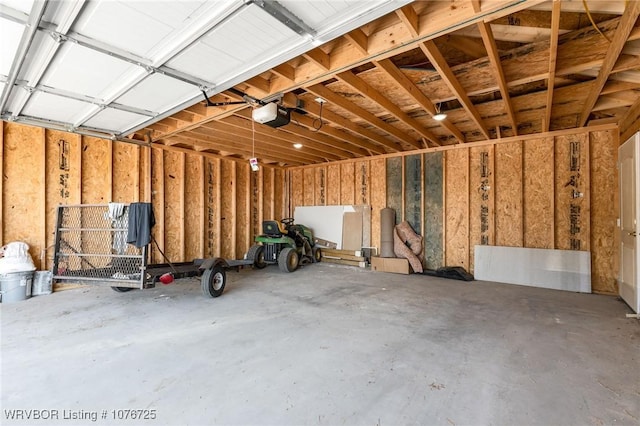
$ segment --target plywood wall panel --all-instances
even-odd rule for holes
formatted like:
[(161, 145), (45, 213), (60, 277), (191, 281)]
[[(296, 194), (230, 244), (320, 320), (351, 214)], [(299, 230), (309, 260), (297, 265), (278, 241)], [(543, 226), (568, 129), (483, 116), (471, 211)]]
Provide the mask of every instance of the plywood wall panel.
[(445, 257), (445, 266), (460, 266), (469, 269), (469, 201), (468, 197), (469, 185), (468, 177), (469, 167), (469, 149), (459, 149), (445, 152)]
[(275, 212), (274, 208), (275, 204), (275, 169), (271, 168), (264, 168), (263, 171), (264, 175), (263, 176), (263, 220), (272, 220), (275, 216)]
[(290, 176), (291, 184), (291, 189), (292, 210), (296, 207), (304, 205), (304, 192), (303, 169), (294, 169), (289, 172)]
[(236, 204), (236, 222), (235, 226), (236, 232), (236, 245), (234, 258), (241, 258), (248, 249), (250, 245), (251, 231), (252, 225), (250, 211), (251, 189), (251, 170), (249, 164), (236, 162), (237, 190), (236, 195), (237, 199)]
[(423, 180), (422, 163), (422, 155), (417, 154), (404, 157), (404, 212), (403, 216), (417, 234), (423, 235), (422, 216), (422, 184)]
[(372, 246), (380, 248), (381, 235), (380, 234), (380, 211), (386, 207), (386, 161), (384, 158), (380, 159), (372, 159), (370, 162), (370, 173), (371, 177), (370, 182), (370, 195), (372, 209), (371, 240)]
[[(81, 168), (75, 167), (81, 160), (81, 137), (64, 132), (47, 130), (46, 135), (46, 209), (46, 247), (53, 247), (55, 236), (55, 228), (57, 213), (57, 207), (62, 204), (80, 204)], [(46, 267), (50, 268), (53, 251), (48, 249)]]
[(165, 246), (164, 251), (170, 262), (179, 262), (184, 260), (181, 257), (181, 251), (184, 243), (181, 238), (181, 229), (183, 228), (184, 218), (181, 206), (181, 196), (184, 186), (184, 180), (183, 169), (181, 165), (185, 154), (171, 151), (164, 151), (164, 186), (165, 190), (164, 203), (165, 227)]
[(5, 123), (4, 127), (3, 170), (3, 188), (4, 192), (3, 207), (3, 225), (4, 243), (19, 241), (29, 244), (29, 251), (37, 267), (40, 267), (40, 253), (45, 247), (44, 235), (41, 230), (45, 224), (44, 189), (44, 183), (45, 170), (43, 162), (45, 158), (45, 143), (44, 130), (39, 128), (22, 126), (11, 123)]
[(315, 200), (315, 170), (312, 168), (307, 168), (302, 170), (303, 174), (304, 196), (303, 202), (305, 206), (311, 206), (316, 205)]
[(221, 251), (220, 256), (227, 258), (236, 258), (236, 195), (237, 191), (236, 170), (236, 166), (235, 162), (221, 159), (220, 168), (221, 179), (220, 183), (221, 191), (221, 215), (220, 219), (221, 227), (220, 237)]
[(322, 166), (323, 167), (316, 167), (313, 169), (315, 174), (314, 179), (315, 184), (314, 187), (314, 195), (315, 205), (326, 205), (326, 196), (327, 174), (327, 168)]
[(340, 164), (332, 164), (327, 167), (327, 205), (340, 205), (341, 193), (341, 169)]
[(585, 134), (563, 136), (555, 138), (555, 216), (556, 220), (555, 241), (556, 248), (570, 250), (588, 250), (589, 246), (588, 238), (589, 216), (590, 207), (588, 198), (589, 182), (588, 160), (589, 156), (589, 149), (587, 139)]
[(483, 147), (474, 147), (470, 148), (470, 160), (469, 177), (470, 181), (469, 202), (469, 222), (470, 232), (469, 239), (470, 261), (469, 270), (474, 271), (474, 251), (476, 245), (492, 245), (494, 240), (495, 231), (494, 214), (495, 207), (494, 184), (494, 146), (485, 146)]
[(194, 155), (186, 155), (185, 162), (185, 192), (184, 196), (186, 209), (184, 213), (185, 245), (184, 249), (185, 257), (184, 261), (188, 261), (200, 257), (203, 249), (202, 245), (201, 223), (204, 216), (204, 208), (202, 195), (204, 191), (203, 185), (204, 181), (203, 177), (204, 173), (203, 166), (202, 157)]
[(590, 169), (591, 191), (591, 241), (592, 291), (609, 294), (618, 294), (618, 288), (616, 280), (619, 266), (617, 261), (619, 241), (615, 239), (616, 220), (619, 216), (618, 183), (616, 172), (618, 137), (612, 132), (593, 132), (590, 137), (590, 154), (591, 165)]
[(261, 234), (261, 224), (263, 220), (262, 212), (264, 207), (264, 184), (265, 168), (261, 167), (259, 171), (255, 172), (251, 172), (250, 179), (250, 221), (249, 246), (252, 245), (256, 236)]
[(397, 224), (403, 221), (403, 176), (402, 157), (392, 157), (386, 159), (386, 178), (387, 188), (386, 195), (387, 207), (394, 209), (395, 213), (395, 223)]
[(369, 169), (370, 167), (370, 162), (368, 161), (359, 161), (354, 163), (355, 171), (355, 177), (354, 181), (355, 187), (355, 199), (354, 204), (363, 205), (371, 205), (370, 194), (371, 181)]
[(278, 220), (285, 217), (291, 217), (293, 212), (289, 207), (289, 201), (287, 198), (287, 187), (288, 183), (287, 178), (287, 173), (282, 169), (275, 169), (274, 174), (274, 185), (275, 189), (274, 202), (274, 218)]
[(342, 163), (341, 166), (340, 193), (340, 204), (345, 205), (351, 205), (356, 203), (355, 198), (355, 190), (356, 186), (355, 179), (355, 164), (351, 162), (346, 163)]
[(442, 152), (424, 153), (424, 214), (425, 266), (429, 269), (437, 269), (444, 266), (444, 255), (443, 238), (444, 224), (443, 226), (444, 214), (443, 208), (444, 204), (444, 191), (443, 159), (444, 155)]
[(135, 145), (123, 143), (114, 143), (112, 156), (113, 166), (112, 170), (113, 176), (112, 202), (128, 203), (135, 202), (139, 196), (139, 147)]
[(111, 162), (112, 154), (111, 149), (112, 145), (111, 141), (89, 137), (83, 137), (82, 160), (83, 167), (82, 174), (82, 203), (87, 204), (105, 204), (111, 201), (112, 184), (111, 167)]
[(525, 142), (523, 147), (524, 151), (524, 201), (523, 223), (524, 229), (524, 247), (554, 249), (554, 230), (555, 226), (554, 215), (555, 210), (554, 183), (554, 138), (547, 138), (538, 140), (530, 140)]
[(523, 203), (522, 142), (514, 142), (507, 144), (499, 144), (495, 146), (495, 221), (496, 225), (495, 244), (499, 246), (506, 246), (523, 247)]
[(205, 184), (206, 188), (205, 195), (205, 257), (221, 257), (221, 247), (221, 185), (220, 166), (221, 160), (209, 158), (205, 160)]
[[(152, 234), (161, 250), (164, 250), (165, 233), (164, 235), (165, 212), (164, 205), (165, 201), (164, 196), (165, 192), (164, 179), (164, 151), (160, 149), (152, 149), (151, 169), (152, 201), (156, 225), (152, 229)], [(151, 261), (155, 263), (163, 263), (164, 260), (156, 244), (153, 244)]]

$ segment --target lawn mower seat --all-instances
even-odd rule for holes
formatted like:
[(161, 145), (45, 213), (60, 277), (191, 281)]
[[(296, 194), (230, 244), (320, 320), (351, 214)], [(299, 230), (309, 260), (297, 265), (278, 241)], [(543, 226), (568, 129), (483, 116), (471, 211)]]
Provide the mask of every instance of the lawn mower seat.
[(288, 233), (281, 223), (277, 221), (273, 220), (269, 220), (267, 221), (263, 221), (263, 233), (270, 237), (280, 237)]

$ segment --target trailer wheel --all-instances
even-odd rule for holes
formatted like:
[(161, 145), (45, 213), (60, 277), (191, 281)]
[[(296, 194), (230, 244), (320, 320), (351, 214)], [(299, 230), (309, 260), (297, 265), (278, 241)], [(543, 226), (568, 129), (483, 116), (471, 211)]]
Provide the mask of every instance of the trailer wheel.
[(268, 265), (265, 261), (264, 250), (264, 246), (258, 244), (250, 247), (249, 251), (247, 253), (247, 260), (253, 261), (253, 265), (258, 269), (263, 269)]
[(313, 247), (312, 251), (313, 259), (313, 263), (317, 263), (321, 261), (322, 259), (322, 252), (321, 248), (317, 247)]
[(298, 266), (299, 262), (299, 257), (297, 252), (294, 248), (287, 247), (281, 251), (279, 255), (278, 260), (279, 269), (284, 272), (292, 272), (296, 270)]
[(218, 297), (222, 294), (226, 283), (226, 273), (223, 267), (216, 265), (209, 269), (205, 270), (201, 279), (201, 288), (204, 296), (213, 298)]
[(111, 289), (117, 292), (122, 293), (128, 292), (135, 289), (135, 288), (128, 287), (124, 287), (112, 286)]

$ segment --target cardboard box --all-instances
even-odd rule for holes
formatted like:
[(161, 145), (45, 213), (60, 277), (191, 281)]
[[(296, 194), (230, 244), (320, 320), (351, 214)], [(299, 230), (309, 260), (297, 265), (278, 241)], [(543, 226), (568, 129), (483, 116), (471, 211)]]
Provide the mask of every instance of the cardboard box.
[(371, 257), (371, 270), (378, 272), (387, 272), (403, 274), (410, 274), (411, 270), (409, 266), (408, 260), (403, 258), (387, 258), (377, 257), (373, 256), (375, 257)]

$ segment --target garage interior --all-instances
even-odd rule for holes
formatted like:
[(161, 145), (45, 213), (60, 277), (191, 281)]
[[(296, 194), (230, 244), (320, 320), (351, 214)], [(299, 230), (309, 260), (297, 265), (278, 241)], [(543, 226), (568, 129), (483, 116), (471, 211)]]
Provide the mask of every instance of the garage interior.
[[(8, 424), (31, 424), (33, 419), (10, 418), (9, 410), (60, 410), (47, 424), (87, 424), (94, 411), (104, 424), (127, 424), (120, 410), (153, 410), (155, 424), (638, 424), (640, 418), (639, 358), (640, 324), (633, 316), (637, 309), (620, 299), (621, 249), (627, 241), (620, 231), (619, 147), (640, 130), (640, 1), (449, 0), (445, 1), (188, 1), (0, 1), (0, 124), (0, 243), (26, 242), (38, 270), (53, 268), (57, 206), (152, 202), (155, 220), (149, 263), (186, 262), (200, 258), (243, 259), (266, 220), (294, 217), (301, 207), (356, 205), (370, 209), (369, 247), (381, 248), (381, 209), (393, 208), (397, 224), (405, 220), (423, 239), (424, 267), (433, 270), (451, 265), (477, 272), (476, 247), (503, 247), (581, 252), (588, 257), (591, 295), (483, 281), (464, 282), (413, 274), (397, 274), (326, 262), (304, 266), (289, 275), (271, 267), (228, 272), (225, 294), (212, 300), (201, 296), (197, 278), (120, 294), (103, 285), (55, 285), (53, 294), (1, 305), (2, 420)], [(274, 104), (287, 115), (281, 120), (259, 122), (255, 114)]]

